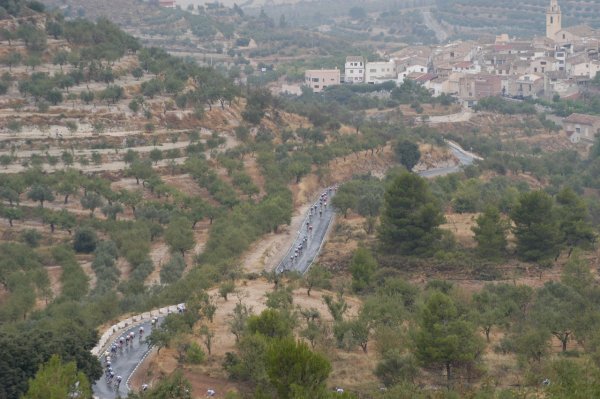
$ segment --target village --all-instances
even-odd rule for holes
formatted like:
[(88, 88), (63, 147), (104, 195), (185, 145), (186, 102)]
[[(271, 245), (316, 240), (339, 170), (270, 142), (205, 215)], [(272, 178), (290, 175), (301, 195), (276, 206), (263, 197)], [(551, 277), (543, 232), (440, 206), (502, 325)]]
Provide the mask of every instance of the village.
[[(459, 41), (437, 46), (409, 46), (392, 55), (385, 54), (387, 61), (368, 61), (363, 56), (347, 55), (343, 69), (314, 69), (305, 71), (304, 85), (310, 87), (316, 94), (330, 86), (344, 84), (380, 84), (386, 82), (395, 82), (398, 86), (408, 79), (418, 83), (430, 91), (434, 97), (444, 94), (454, 97), (464, 107), (473, 107), (483, 98), (499, 96), (516, 101), (527, 99), (577, 99), (590, 85), (600, 70), (600, 32), (584, 25), (563, 28), (561, 10), (557, 0), (552, 0), (546, 12), (546, 35), (527, 40), (518, 40), (506, 34), (497, 35), (493, 43), (474, 41)], [(600, 128), (600, 117), (580, 114), (571, 114), (562, 121), (571, 142), (577, 143), (583, 140), (592, 142)]]

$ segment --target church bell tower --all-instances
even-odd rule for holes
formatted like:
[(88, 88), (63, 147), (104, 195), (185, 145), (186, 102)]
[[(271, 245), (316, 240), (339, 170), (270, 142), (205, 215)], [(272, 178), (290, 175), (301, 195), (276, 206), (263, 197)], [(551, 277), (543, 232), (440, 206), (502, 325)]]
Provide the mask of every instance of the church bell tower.
[(546, 36), (551, 39), (555, 41), (557, 33), (561, 30), (561, 11), (559, 6), (557, 0), (551, 0), (550, 5), (547, 10), (546, 15)]

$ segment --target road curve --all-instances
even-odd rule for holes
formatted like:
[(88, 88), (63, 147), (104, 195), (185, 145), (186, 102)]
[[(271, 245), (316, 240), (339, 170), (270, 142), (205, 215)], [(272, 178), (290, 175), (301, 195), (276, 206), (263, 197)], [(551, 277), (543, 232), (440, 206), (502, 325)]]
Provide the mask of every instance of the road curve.
[[(295, 271), (303, 274), (307, 272), (314, 260), (318, 255), (326, 238), (327, 232), (333, 220), (335, 213), (333, 208), (330, 204), (331, 200), (336, 191), (329, 188), (322, 192), (328, 194), (327, 207), (320, 207), (318, 198), (312, 205), (317, 207), (317, 211), (310, 214), (310, 207), (305, 217), (294, 241), (287, 253), (275, 269), (276, 273), (281, 273), (285, 271)], [(483, 159), (474, 154), (465, 150), (457, 144), (450, 141), (446, 141), (450, 149), (459, 161), (459, 165), (448, 167), (429, 169), (418, 173), (421, 177), (430, 178), (458, 172), (464, 166), (470, 165), (476, 160)], [(302, 252), (299, 253), (297, 258), (292, 259), (298, 246), (304, 241), (304, 237), (307, 237), (307, 241)], [(312, 225), (312, 232), (308, 231), (307, 226)], [(319, 209), (322, 209), (322, 215), (319, 217)]]
[[(116, 376), (122, 376), (122, 381), (117, 390), (112, 383), (109, 383), (104, 375), (94, 383), (93, 388), (94, 397), (100, 399), (113, 399), (119, 397), (126, 397), (129, 391), (128, 384), (129, 379), (140, 362), (144, 359), (146, 355), (151, 349), (145, 340), (139, 340), (139, 331), (140, 327), (144, 327), (144, 337), (146, 337), (152, 332), (152, 326), (150, 320), (130, 328), (122, 332), (121, 335), (115, 336), (114, 343), (121, 337), (134, 331), (135, 335), (133, 344), (123, 348), (121, 352), (118, 349), (116, 357), (111, 357), (111, 366)], [(105, 364), (104, 355), (100, 359), (104, 370), (106, 369)]]
[(454, 155), (459, 161), (458, 165), (448, 167), (434, 168), (422, 171), (418, 173), (421, 176), (427, 178), (431, 178), (459, 172), (461, 168), (465, 166), (472, 165), (475, 160), (481, 160), (484, 159), (470, 152), (465, 150), (456, 143), (448, 140), (445, 140), (448, 146)]
[[(335, 214), (331, 201), (336, 191), (333, 187), (324, 190), (321, 194), (327, 193), (327, 200), (319, 201), (320, 197), (313, 204), (314, 208), (312, 214), (308, 211), (294, 242), (275, 270), (278, 274), (287, 271), (294, 271), (304, 274), (308, 270), (319, 253), (325, 241), (327, 233), (333, 221)], [(117, 391), (113, 385), (108, 383), (104, 375), (94, 383), (93, 388), (94, 398), (103, 399), (113, 399), (127, 396), (129, 390), (128, 381), (140, 363), (151, 349), (146, 342), (139, 340), (139, 329), (141, 325), (144, 329), (144, 336), (148, 336), (153, 329), (150, 320), (123, 331), (115, 340), (133, 331), (135, 334), (134, 343), (117, 354), (116, 358), (111, 359), (111, 365), (115, 374), (124, 377)], [(424, 177), (434, 177), (456, 172), (463, 166), (472, 164), (479, 157), (461, 148), (457, 143), (447, 142), (455, 156), (459, 159), (460, 165), (452, 167), (431, 169), (418, 173)], [(303, 249), (294, 260), (290, 260), (301, 242), (304, 242)], [(105, 361), (101, 356), (103, 367)], [(310, 224), (312, 230), (307, 229)], [(159, 317), (159, 323), (163, 319)]]

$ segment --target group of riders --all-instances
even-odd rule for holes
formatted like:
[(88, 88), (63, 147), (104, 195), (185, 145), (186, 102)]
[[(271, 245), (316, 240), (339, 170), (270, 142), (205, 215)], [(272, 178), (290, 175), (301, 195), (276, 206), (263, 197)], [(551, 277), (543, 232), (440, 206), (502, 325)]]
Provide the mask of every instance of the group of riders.
[(313, 217), (319, 214), (319, 218), (321, 218), (324, 210), (327, 206), (329, 198), (334, 191), (337, 190), (337, 185), (329, 187), (321, 193), (319, 198), (309, 209), (308, 218), (305, 225), (306, 230), (300, 241), (294, 249), (293, 253), (290, 254), (290, 264), (294, 264), (302, 255), (304, 250), (307, 248), (308, 242), (312, 235), (313, 227)]
[[(105, 351), (104, 355), (105, 375), (107, 384), (112, 385), (117, 390), (118, 390), (123, 379), (121, 375), (116, 375), (112, 367), (113, 362), (116, 361), (117, 355), (123, 353), (123, 349), (128, 349), (129, 347), (133, 347), (136, 334), (133, 330), (121, 336), (113, 342), (109, 350)], [(138, 341), (142, 342), (144, 335), (144, 326), (139, 326)], [(158, 317), (154, 317), (151, 321), (152, 328), (158, 323)]]

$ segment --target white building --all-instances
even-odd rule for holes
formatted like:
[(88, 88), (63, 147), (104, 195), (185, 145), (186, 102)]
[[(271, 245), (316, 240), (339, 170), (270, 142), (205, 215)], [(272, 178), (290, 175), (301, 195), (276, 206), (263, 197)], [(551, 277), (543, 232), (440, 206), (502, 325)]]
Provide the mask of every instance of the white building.
[(345, 68), (344, 83), (364, 83), (365, 79), (365, 62), (363, 56), (347, 56), (345, 64)]
[(427, 66), (419, 64), (415, 64), (409, 66), (404, 70), (398, 73), (398, 75), (396, 80), (398, 85), (401, 85), (404, 81), (406, 77), (414, 73), (418, 73), (423, 74), (428, 72), (428, 70)]
[(395, 80), (397, 79), (397, 75), (396, 64), (394, 60), (383, 62), (366, 62), (366, 76), (365, 81), (369, 84), (382, 83), (386, 81)]

